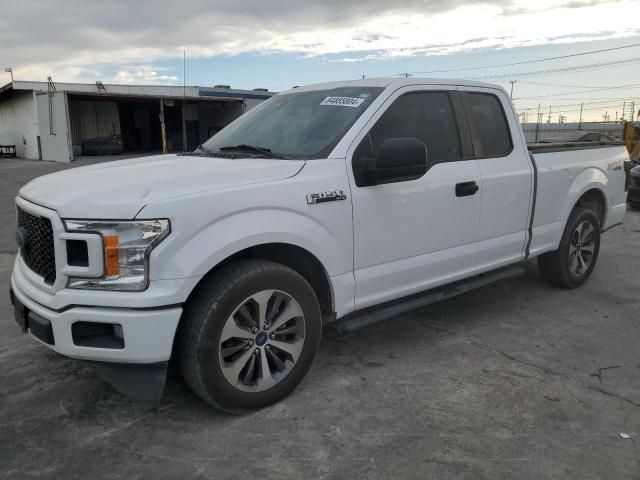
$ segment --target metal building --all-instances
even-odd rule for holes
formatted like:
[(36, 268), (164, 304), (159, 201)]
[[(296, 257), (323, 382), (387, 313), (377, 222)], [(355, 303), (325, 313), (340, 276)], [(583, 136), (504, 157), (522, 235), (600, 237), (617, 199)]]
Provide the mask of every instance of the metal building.
[(14, 81), (0, 88), (0, 145), (15, 145), (17, 157), (63, 162), (69, 162), (79, 155), (100, 153), (100, 147), (111, 153), (175, 152), (191, 150), (246, 111), (274, 94), (264, 89), (240, 90), (221, 85), (214, 87), (129, 85), (39, 82), (33, 81)]

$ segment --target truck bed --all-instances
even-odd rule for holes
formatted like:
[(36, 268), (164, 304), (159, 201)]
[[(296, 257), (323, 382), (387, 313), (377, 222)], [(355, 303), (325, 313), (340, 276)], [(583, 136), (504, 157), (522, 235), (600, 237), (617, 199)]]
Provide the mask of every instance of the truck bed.
[(536, 184), (534, 206), (534, 216), (532, 228), (532, 240), (530, 248), (532, 254), (556, 248), (559, 242), (568, 216), (575, 203), (577, 192), (586, 191), (593, 186), (601, 185), (606, 196), (605, 209), (602, 228), (606, 229), (621, 222), (626, 208), (626, 202), (624, 162), (628, 160), (627, 152), (622, 142), (610, 142), (605, 144), (581, 143), (555, 144), (536, 144), (528, 146), (536, 171)]

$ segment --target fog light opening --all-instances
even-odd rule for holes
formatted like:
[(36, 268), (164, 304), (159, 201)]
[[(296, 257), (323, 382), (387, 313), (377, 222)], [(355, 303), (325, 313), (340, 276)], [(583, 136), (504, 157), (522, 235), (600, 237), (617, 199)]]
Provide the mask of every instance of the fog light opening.
[(109, 349), (124, 349), (124, 339), (122, 326), (119, 324), (79, 321), (72, 324), (72, 336), (73, 342), (76, 346)]

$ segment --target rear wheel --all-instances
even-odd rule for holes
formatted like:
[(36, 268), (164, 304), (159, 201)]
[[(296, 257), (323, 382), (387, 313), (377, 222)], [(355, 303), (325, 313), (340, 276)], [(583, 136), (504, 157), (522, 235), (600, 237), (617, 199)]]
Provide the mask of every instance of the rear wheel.
[(181, 371), (183, 376), (194, 392), (211, 405), (230, 413), (241, 413), (261, 408), (278, 401), (290, 393), (302, 379), (312, 364), (319, 345), (321, 330), (321, 316), (319, 304), (312, 287), (299, 274), (285, 266), (268, 261), (248, 260), (235, 263), (224, 269), (203, 284), (186, 307), (178, 339)]
[(580, 207), (575, 207), (569, 217), (558, 250), (544, 254), (537, 258), (542, 277), (550, 283), (567, 288), (575, 288), (583, 284), (591, 274), (595, 266), (598, 257), (600, 242), (600, 223), (593, 211)]

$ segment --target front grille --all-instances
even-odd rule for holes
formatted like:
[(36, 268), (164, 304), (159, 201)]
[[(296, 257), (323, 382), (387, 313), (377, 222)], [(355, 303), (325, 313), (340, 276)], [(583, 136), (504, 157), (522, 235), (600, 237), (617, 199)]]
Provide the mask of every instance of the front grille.
[(36, 216), (18, 208), (17, 213), (17, 224), (24, 234), (24, 245), (21, 249), (21, 255), (26, 265), (37, 274), (43, 277), (44, 281), (49, 284), (54, 284), (56, 277), (56, 272), (53, 231), (51, 221), (47, 218)]

